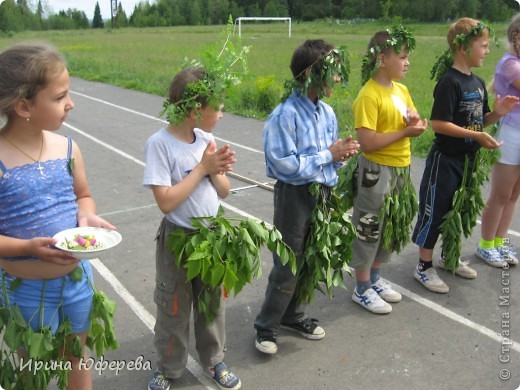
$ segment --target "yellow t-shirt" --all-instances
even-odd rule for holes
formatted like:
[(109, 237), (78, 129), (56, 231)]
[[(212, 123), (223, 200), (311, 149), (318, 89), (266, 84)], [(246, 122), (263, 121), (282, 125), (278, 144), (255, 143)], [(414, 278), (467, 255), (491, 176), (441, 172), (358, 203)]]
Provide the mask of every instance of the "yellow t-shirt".
[[(362, 88), (359, 93), (353, 104), (353, 108), (355, 119), (355, 129), (363, 127), (381, 133), (388, 133), (402, 130), (407, 126), (404, 117), (407, 107), (413, 110), (415, 110), (412, 100), (407, 87), (399, 83), (393, 82), (393, 88), (386, 88), (380, 85), (371, 78)], [(410, 139), (406, 137), (388, 146), (373, 152), (363, 152), (363, 155), (369, 160), (382, 165), (396, 167), (405, 167), (410, 165), (411, 161)]]

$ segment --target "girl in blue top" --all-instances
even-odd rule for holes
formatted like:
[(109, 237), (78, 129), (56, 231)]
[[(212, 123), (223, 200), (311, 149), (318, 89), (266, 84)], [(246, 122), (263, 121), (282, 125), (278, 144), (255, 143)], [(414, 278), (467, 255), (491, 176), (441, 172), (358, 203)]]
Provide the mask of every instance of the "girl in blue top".
[[(89, 190), (82, 156), (78, 147), (71, 139), (54, 133), (63, 124), (74, 105), (69, 95), (69, 75), (62, 57), (51, 47), (45, 44), (21, 43), (13, 46), (0, 53), (0, 114), (7, 119), (0, 131), (0, 287), (8, 295), (0, 294), (0, 306), (18, 306), (25, 319), (35, 331), (48, 325), (54, 333), (65, 317), (70, 320), (73, 332), (77, 334), (84, 346), (90, 324), (93, 292), (87, 277), (82, 277), (81, 281), (74, 281), (67, 275), (80, 266), (91, 280), (90, 262), (72, 257), (70, 253), (53, 248), (57, 241), (52, 238), (59, 231), (80, 226), (93, 226), (115, 229), (113, 225), (96, 215), (96, 207)], [(91, 371), (79, 367), (80, 359), (71, 355), (70, 359), (72, 368), (68, 380), (69, 388), (92, 389)], [(14, 279), (22, 279), (21, 286), (10, 288)], [(45, 303), (40, 307), (41, 299)]]

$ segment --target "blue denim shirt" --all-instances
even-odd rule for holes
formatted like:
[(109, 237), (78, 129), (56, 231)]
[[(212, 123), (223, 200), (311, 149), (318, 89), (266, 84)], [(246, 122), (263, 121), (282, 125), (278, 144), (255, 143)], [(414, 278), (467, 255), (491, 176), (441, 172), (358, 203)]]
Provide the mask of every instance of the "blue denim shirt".
[(327, 149), (338, 139), (338, 128), (336, 116), (329, 105), (320, 100), (315, 103), (305, 95), (299, 95), (297, 90), (286, 100), (275, 108), (265, 123), (263, 134), (263, 141), (266, 163), (266, 176), (294, 185), (300, 185), (315, 182), (329, 186), (334, 186), (337, 182), (336, 170), (341, 166), (340, 162), (333, 163), (332, 153)]

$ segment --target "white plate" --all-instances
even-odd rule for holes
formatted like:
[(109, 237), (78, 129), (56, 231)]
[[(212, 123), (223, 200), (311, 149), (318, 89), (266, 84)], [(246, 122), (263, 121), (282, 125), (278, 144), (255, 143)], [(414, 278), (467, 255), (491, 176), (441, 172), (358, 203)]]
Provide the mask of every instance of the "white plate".
[[(56, 248), (67, 251), (73, 254), (74, 257), (81, 259), (90, 259), (97, 258), (102, 253), (109, 249), (113, 248), (121, 242), (122, 238), (121, 234), (115, 231), (97, 227), (79, 227), (62, 231), (56, 234), (53, 238), (57, 239)], [(97, 243), (100, 243), (103, 247), (81, 250), (68, 249), (66, 241), (74, 242), (76, 235), (85, 236), (94, 236)]]

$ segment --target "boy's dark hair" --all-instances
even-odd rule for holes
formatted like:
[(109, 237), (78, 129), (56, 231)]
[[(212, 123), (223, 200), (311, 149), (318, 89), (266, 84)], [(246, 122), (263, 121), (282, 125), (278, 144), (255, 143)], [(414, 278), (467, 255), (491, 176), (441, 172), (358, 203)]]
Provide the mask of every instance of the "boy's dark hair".
[(304, 82), (306, 78), (306, 70), (310, 67), (310, 71), (315, 75), (319, 75), (323, 64), (322, 60), (336, 47), (331, 44), (321, 39), (316, 40), (308, 40), (298, 47), (293, 54), (291, 61), (290, 66), (294, 79), (299, 82)]
[(194, 96), (186, 96), (190, 89), (190, 86), (198, 83), (206, 77), (206, 71), (204, 67), (197, 67), (193, 66), (184, 69), (177, 73), (173, 79), (169, 89), (168, 97), (169, 103), (176, 104), (188, 98), (193, 98), (200, 103), (202, 107), (206, 106), (207, 102), (205, 98), (194, 94), (190, 94)]

